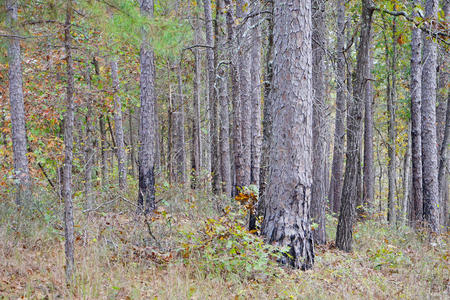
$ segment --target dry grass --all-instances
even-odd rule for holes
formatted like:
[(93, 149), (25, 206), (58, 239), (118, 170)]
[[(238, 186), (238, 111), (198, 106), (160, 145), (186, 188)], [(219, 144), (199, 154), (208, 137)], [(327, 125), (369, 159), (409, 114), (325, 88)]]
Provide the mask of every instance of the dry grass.
[[(87, 216), (81, 212), (81, 208), (76, 209), (76, 285), (69, 287), (65, 286), (64, 267), (64, 248), (59, 211), (47, 217), (50, 207), (56, 205), (42, 202), (39, 211), (17, 212), (6, 203), (0, 204), (0, 298), (13, 299), (21, 298), (40, 299), (70, 298), (83, 299), (359, 299), (363, 298), (372, 299), (449, 299), (449, 289), (448, 236), (441, 237), (437, 243), (431, 244), (407, 228), (391, 229), (385, 224), (373, 221), (357, 224), (355, 236), (355, 251), (350, 254), (336, 250), (332, 243), (316, 248), (316, 263), (314, 269), (306, 272), (277, 268), (270, 274), (256, 274), (248, 278), (236, 273), (232, 276), (208, 273), (201, 269), (196, 262), (201, 256), (192, 255), (188, 260), (180, 255), (181, 230), (194, 230), (207, 215), (217, 214), (225, 204), (224, 200), (217, 200), (212, 204), (206, 201), (207, 196), (199, 194), (161, 191), (160, 198), (168, 201), (159, 205), (166, 208), (157, 219), (153, 220), (151, 230), (157, 241), (151, 238), (143, 221), (137, 220), (133, 213), (135, 209), (120, 200)], [(330, 233), (334, 230), (335, 220), (330, 218)]]

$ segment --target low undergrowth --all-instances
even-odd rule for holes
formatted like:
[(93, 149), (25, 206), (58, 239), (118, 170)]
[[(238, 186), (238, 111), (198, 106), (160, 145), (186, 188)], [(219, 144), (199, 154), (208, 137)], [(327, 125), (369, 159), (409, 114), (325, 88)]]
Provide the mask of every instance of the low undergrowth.
[[(64, 269), (65, 261), (61, 204), (52, 196), (44, 193), (30, 206), (18, 210), (8, 199), (0, 203), (0, 298), (23, 298), (138, 299), (357, 299), (363, 298), (374, 299), (404, 298), (408, 299), (447, 298), (449, 294), (448, 236), (441, 236), (435, 243), (429, 243), (424, 236), (413, 232), (408, 227), (392, 228), (381, 222), (370, 220), (355, 225), (354, 253), (345, 253), (335, 249), (333, 242), (316, 247), (316, 262), (313, 269), (304, 272), (277, 266), (276, 259), (284, 250), (266, 244), (256, 235), (246, 230), (247, 215), (240, 205), (227, 199), (219, 198), (212, 199), (204, 192), (186, 192), (181, 188), (164, 188), (158, 191), (159, 207), (157, 212), (147, 219), (136, 215), (135, 201), (128, 196), (110, 192), (98, 195), (94, 210), (88, 211), (83, 208), (81, 197), (76, 199), (75, 207), (76, 271), (75, 285), (69, 287), (65, 285)], [(328, 217), (328, 231), (331, 238), (335, 228), (335, 218)]]

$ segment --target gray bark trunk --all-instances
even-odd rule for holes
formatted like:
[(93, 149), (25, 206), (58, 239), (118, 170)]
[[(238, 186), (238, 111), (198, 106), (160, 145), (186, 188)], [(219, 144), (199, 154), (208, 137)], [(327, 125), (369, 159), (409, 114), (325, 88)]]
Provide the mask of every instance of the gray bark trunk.
[(405, 152), (404, 160), (403, 165), (404, 165), (403, 172), (403, 196), (401, 206), (401, 224), (406, 225), (407, 225), (408, 215), (408, 207), (410, 192), (410, 178), (411, 170), (410, 172), (411, 166), (411, 138), (410, 129), (408, 129), (408, 139), (407, 148)]
[(372, 0), (362, 0), (361, 29), (359, 47), (357, 57), (357, 61), (356, 74), (354, 82), (354, 93), (349, 106), (349, 117), (347, 123), (347, 141), (346, 164), (342, 194), (340, 212), (336, 236), (336, 244), (339, 249), (346, 251), (352, 251), (352, 238), (356, 199), (356, 190), (358, 163), (358, 153), (360, 150), (360, 143), (364, 94), (367, 87), (367, 79), (369, 75), (369, 51), (373, 11), (374, 11)]
[[(12, 130), (12, 137), (14, 164), (15, 178), (17, 184), (16, 199), (16, 203), (20, 205), (25, 202), (29, 202), (31, 195), (31, 187), (30, 174), (28, 166), (27, 149), (27, 136), (25, 122), (25, 114), (23, 94), (22, 83), (22, 68), (21, 55), (20, 40), (12, 37), (8, 41), (9, 77), (9, 90), (10, 110)], [(16, 0), (6, 0), (7, 22), (10, 27), (12, 35), (19, 35), (16, 29), (18, 14), (18, 5)]]
[[(373, 139), (373, 89), (372, 82), (370, 79), (367, 84), (364, 103), (365, 103), (364, 133), (364, 156), (363, 179), (363, 204), (365, 209), (370, 212), (373, 206), (374, 202), (374, 184), (375, 180), (374, 173), (374, 162)], [(371, 50), (369, 53), (369, 76), (372, 77), (371, 73), (373, 66), (373, 59), (371, 56)]]
[[(93, 202), (92, 185), (92, 172), (94, 161), (95, 152), (94, 150), (96, 147), (95, 142), (93, 136), (94, 130), (93, 126), (94, 124), (92, 108), (92, 104), (93, 100), (91, 95), (88, 95), (87, 105), (86, 124), (86, 137), (84, 143), (85, 165), (84, 179), (85, 181), (85, 187), (86, 209), (92, 209)], [(92, 92), (91, 91), (91, 77), (89, 65), (89, 61), (86, 61), (86, 72), (85, 76), (88, 88), (88, 93)]]
[(340, 209), (340, 201), (342, 190), (342, 183), (343, 161), (345, 136), (346, 96), (345, 73), (346, 68), (344, 55), (345, 31), (345, 4), (344, 0), (338, 0), (336, 3), (337, 14), (336, 37), (337, 35), (336, 56), (336, 86), (337, 84), (336, 99), (335, 128), (334, 139), (333, 158), (330, 182), (330, 187), (328, 195), (329, 202), (333, 212), (338, 213)]
[(133, 115), (134, 115), (132, 110), (131, 107), (130, 107), (128, 111), (129, 123), (129, 136), (130, 150), (130, 154), (131, 174), (134, 179), (136, 173), (135, 166), (136, 163), (135, 152), (134, 131), (133, 128), (134, 128), (133, 121)]
[[(437, 51), (437, 46), (432, 37), (424, 35), (423, 58), (422, 81), (422, 138), (422, 155), (423, 177), (423, 206), (424, 218), (432, 232), (439, 232), (439, 211), (438, 207), (439, 201), (438, 171), (436, 125), (436, 73)], [(425, 7), (425, 18), (431, 21), (437, 18), (438, 4), (438, 0), (427, 0)], [(428, 26), (431, 30), (433, 26)]]
[[(261, 46), (261, 29), (258, 25), (258, 18), (254, 18), (252, 23), (251, 36), (251, 112), (251, 174), (250, 183), (259, 187), (260, 174), (261, 152), (262, 135), (261, 122)], [(260, 11), (259, 2), (255, 2), (254, 11), (256, 12)]]
[[(220, 106), (220, 150), (222, 187), (222, 191), (227, 197), (231, 196), (232, 189), (231, 178), (230, 143), (229, 132), (230, 125), (229, 122), (229, 102), (227, 81), (228, 82), (225, 66), (218, 66), (218, 76), (216, 77), (218, 90), (218, 95)], [(217, 1), (217, 7), (216, 11), (217, 15), (216, 19), (218, 23), (217, 26), (221, 26), (223, 21), (223, 13), (221, 7), (221, 1)], [(217, 39), (217, 45), (222, 47), (225, 42), (225, 38), (220, 30)], [(221, 61), (226, 60), (226, 52), (219, 52), (219, 59)]]
[[(412, 162), (412, 210), (411, 219), (414, 227), (419, 226), (423, 220), (423, 202), (422, 159), (422, 139), (421, 134), (422, 130), (421, 111), (422, 101), (421, 92), (422, 88), (421, 73), (421, 48), (422, 44), (421, 37), (421, 30), (415, 26), (412, 26), (411, 49), (411, 81), (410, 85), (411, 101), (411, 118)], [(420, 0), (415, 0), (414, 3), (416, 5), (420, 4)], [(413, 17), (417, 15), (414, 9)]]
[(312, 86), (311, 11), (310, 1), (287, 0), (274, 2), (274, 41), (273, 86), (270, 96), (272, 104), (273, 118), (268, 180), (265, 192), (265, 211), (262, 232), (268, 243), (289, 247), (289, 255), (282, 259), (282, 263), (287, 263), (293, 267), (305, 269), (311, 268), (314, 262), (314, 248), (309, 215), (311, 196), (312, 174), (312, 117), (313, 111)]
[(325, 114), (326, 114), (325, 91), (325, 79), (324, 81), (325, 67), (324, 63), (325, 57), (325, 22), (324, 18), (325, 14), (325, 2), (322, 0), (312, 0), (312, 22), (313, 30), (312, 37), (313, 71), (312, 75), (313, 97), (313, 155), (313, 177), (311, 207), (311, 214), (312, 222), (317, 223), (318, 227), (313, 231), (315, 243), (322, 244), (326, 243), (325, 218), (326, 194), (325, 188), (325, 175), (326, 147), (326, 133)]
[(73, 152), (73, 138), (74, 116), (74, 103), (73, 99), (74, 89), (74, 77), (72, 53), (72, 38), (70, 33), (72, 18), (72, 1), (68, 0), (66, 6), (66, 15), (64, 35), (64, 40), (67, 68), (66, 106), (67, 106), (66, 112), (64, 118), (64, 152), (65, 156), (64, 160), (63, 177), (63, 190), (62, 194), (65, 206), (64, 213), (65, 234), (66, 280), (69, 284), (73, 280), (74, 262), (74, 224), (73, 213), (72, 190), (72, 174)]
[[(200, 106), (200, 90), (201, 70), (200, 53), (197, 48), (193, 50), (194, 60), (194, 74), (193, 89), (194, 93), (193, 110), (193, 122), (192, 126), (193, 130), (193, 166), (192, 166), (194, 174), (194, 187), (196, 187), (198, 183), (200, 172), (202, 168), (202, 147), (201, 130), (201, 126), (200, 119), (201, 121)], [(194, 29), (195, 42), (196, 44), (200, 43), (199, 23), (198, 16), (195, 18)]]
[(110, 63), (112, 79), (114, 98), (114, 110), (115, 132), (116, 147), (118, 162), (119, 186), (120, 190), (124, 190), (127, 186), (126, 158), (124, 138), (123, 124), (122, 117), (122, 107), (121, 100), (118, 94), (119, 90), (119, 82), (117, 61), (114, 58)]
[[(264, 89), (263, 125), (262, 156), (261, 155), (260, 172), (259, 199), (258, 204), (257, 216), (263, 216), (264, 209), (265, 189), (267, 181), (269, 166), (269, 158), (270, 142), (272, 134), (272, 119), (271, 98), (269, 96), (272, 86), (273, 71), (272, 66), (273, 40), (273, 18), (269, 16), (267, 30), (267, 47), (265, 60)], [(271, 5), (272, 15), (273, 16), (273, 5)]]
[(229, 59), (231, 63), (230, 70), (232, 98), (233, 114), (233, 131), (232, 129), (234, 168), (235, 177), (234, 184), (235, 188), (233, 192), (236, 192), (236, 187), (243, 181), (242, 158), (241, 122), (240, 124), (241, 114), (240, 96), (239, 81), (239, 77), (237, 55), (236, 48), (237, 50), (236, 39), (234, 29), (234, 22), (235, 24), (233, 7), (231, 4), (231, 0), (224, 0), (225, 5), (228, 7), (226, 15), (227, 17), (227, 31), (229, 47)]
[(217, 131), (218, 113), (215, 86), (214, 87), (215, 79), (215, 61), (214, 48), (215, 46), (213, 32), (213, 23), (211, 7), (211, 0), (203, 0), (204, 4), (205, 25), (206, 33), (206, 43), (210, 48), (206, 49), (207, 57), (208, 83), (209, 111), (209, 127), (211, 159), (211, 170), (213, 182), (212, 183), (213, 191), (216, 193), (221, 190), (220, 183), (220, 162), (218, 154), (218, 135)]
[[(240, 100), (240, 109), (241, 109), (239, 121), (241, 125), (242, 165), (241, 163), (242, 173), (241, 181), (237, 181), (236, 185), (240, 187), (249, 186), (251, 182), (251, 147), (252, 143), (251, 128), (251, 117), (255, 112), (252, 111), (251, 86), (252, 88), (251, 75), (251, 62), (252, 62), (250, 42), (250, 31), (249, 20), (240, 24), (240, 30), (238, 33), (238, 39), (239, 43), (238, 50), (239, 78)], [(238, 0), (236, 12), (237, 16), (240, 20), (243, 20), (249, 11), (249, 0)]]
[[(445, 115), (440, 117), (444, 120), (442, 128), (437, 131), (442, 130), (442, 138), (437, 140), (440, 144), (439, 157), (440, 155), (438, 181), (439, 179), (440, 207), (440, 222), (444, 232), (447, 232), (448, 214), (447, 206), (448, 202), (448, 170), (449, 166), (448, 153), (448, 147), (450, 132), (450, 91), (448, 88), (448, 81), (450, 69), (449, 68), (449, 60), (450, 58), (448, 52), (441, 48), (443, 53), (442, 58), (442, 63), (440, 67), (440, 77), (439, 84), (441, 88), (439, 95), (439, 104), (438, 108), (442, 106), (441, 110), (445, 111)], [(443, 8), (447, 23), (450, 23), (450, 3), (448, 0)]]
[[(140, 53), (140, 99), (141, 103), (140, 112), (139, 138), (140, 144), (138, 157), (139, 173), (139, 185), (138, 206), (146, 213), (152, 211), (156, 208), (155, 197), (155, 162), (156, 130), (155, 126), (156, 98), (154, 83), (155, 83), (155, 74), (154, 55), (153, 50), (144, 32), (144, 37), (142, 43)], [(140, 5), (141, 14), (149, 18), (153, 18), (154, 5), (153, 0), (141, 0)]]

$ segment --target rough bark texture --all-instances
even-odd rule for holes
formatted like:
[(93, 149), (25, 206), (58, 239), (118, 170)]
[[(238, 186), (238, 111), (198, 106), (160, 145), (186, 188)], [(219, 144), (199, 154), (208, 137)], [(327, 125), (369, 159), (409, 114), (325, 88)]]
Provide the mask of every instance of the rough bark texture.
[[(9, 79), (9, 90), (10, 110), (12, 130), (12, 137), (14, 164), (15, 178), (17, 182), (16, 203), (21, 204), (28, 201), (31, 194), (31, 185), (27, 154), (27, 139), (25, 123), (25, 115), (22, 82), (22, 67), (20, 41), (18, 38), (10, 38), (8, 41)], [(14, 0), (6, 0), (7, 21), (11, 30), (11, 35), (17, 35), (16, 25), (18, 16), (18, 1)]]
[(134, 179), (136, 173), (135, 170), (135, 162), (136, 164), (135, 151), (134, 132), (133, 127), (134, 129), (133, 120), (133, 116), (134, 116), (132, 108), (130, 107), (128, 111), (129, 131), (129, 138), (130, 154), (131, 174)]
[[(227, 84), (228, 80), (225, 66), (219, 66), (218, 67), (216, 81), (217, 79), (218, 97), (220, 108), (220, 151), (222, 187), (222, 191), (226, 196), (230, 197), (232, 192), (231, 177), (230, 145), (229, 130), (230, 126), (229, 121), (229, 107), (228, 86)], [(221, 1), (217, 1), (217, 15), (216, 19), (218, 23), (217, 26), (221, 26), (223, 21), (223, 11), (221, 8)], [(222, 46), (225, 42), (225, 38), (220, 30), (216, 38), (217, 38), (217, 45)], [(219, 61), (226, 60), (226, 53), (222, 51), (219, 55)]]
[[(363, 179), (363, 203), (364, 207), (369, 209), (373, 206), (374, 198), (374, 184), (375, 180), (374, 173), (374, 163), (373, 140), (373, 89), (372, 82), (370, 79), (367, 83), (364, 102), (365, 104), (364, 132), (364, 156)], [(371, 50), (369, 53), (369, 75), (371, 78), (371, 73), (373, 66), (373, 59), (371, 56)]]
[(317, 223), (318, 227), (313, 231), (315, 243), (322, 244), (326, 243), (325, 218), (326, 194), (325, 185), (325, 175), (326, 148), (325, 133), (326, 129), (325, 118), (326, 111), (325, 94), (325, 82), (324, 78), (325, 72), (325, 31), (325, 2), (322, 0), (312, 0), (312, 24), (313, 28), (312, 39), (313, 71), (312, 75), (313, 97), (313, 155), (313, 178), (311, 208), (311, 216), (312, 222)]
[(263, 130), (262, 153), (260, 167), (260, 177), (259, 194), (257, 216), (263, 216), (265, 193), (265, 189), (267, 181), (269, 166), (269, 158), (270, 142), (272, 134), (272, 111), (271, 106), (272, 100), (269, 96), (272, 86), (273, 71), (272, 64), (273, 42), (273, 5), (271, 5), (272, 13), (268, 20), (267, 33), (267, 50), (265, 60), (266, 63), (264, 76), (264, 97), (263, 120)]
[(218, 138), (217, 127), (218, 119), (217, 98), (214, 84), (216, 75), (215, 72), (215, 60), (214, 49), (213, 23), (211, 7), (211, 0), (204, 0), (205, 29), (206, 31), (206, 44), (210, 47), (206, 50), (207, 60), (208, 79), (209, 115), (209, 126), (211, 162), (211, 170), (213, 182), (212, 183), (213, 191), (216, 193), (220, 191), (220, 162), (218, 154)]
[(120, 190), (126, 189), (127, 183), (126, 159), (123, 124), (121, 99), (118, 94), (119, 90), (119, 82), (117, 61), (114, 58), (110, 63), (112, 79), (114, 98), (114, 111), (115, 131), (116, 149), (118, 161), (119, 182), (119, 186)]
[[(450, 56), (448, 52), (446, 52), (444, 47), (441, 47), (442, 50), (440, 55), (442, 62), (440, 66), (439, 91), (438, 97), (439, 101), (438, 110), (441, 106), (443, 108), (439, 110), (446, 111), (440, 118), (445, 120), (438, 123), (438, 143), (440, 143), (439, 156), (440, 157), (439, 164), (439, 172), (438, 177), (439, 183), (440, 205), (440, 223), (444, 233), (447, 231), (448, 217), (448, 196), (449, 192), (448, 177), (449, 162), (448, 157), (448, 147), (450, 132), (450, 90), (448, 86), (449, 82), (450, 62)], [(443, 9), (445, 14), (447, 24), (450, 24), (450, 1), (447, 1)], [(439, 138), (439, 134), (443, 135)]]
[(284, 257), (282, 262), (297, 268), (307, 269), (312, 267), (314, 260), (314, 248), (309, 215), (311, 196), (312, 174), (312, 88), (311, 79), (312, 75), (311, 22), (311, 9), (310, 2), (297, 0), (282, 0), (274, 2), (274, 41), (273, 86), (270, 96), (272, 102), (273, 120), (269, 167), (268, 182), (265, 192), (265, 211), (262, 232), (266, 238), (267, 242), (289, 247), (289, 257)]
[[(154, 168), (155, 160), (154, 160), (156, 141), (155, 115), (156, 99), (154, 83), (155, 81), (155, 75), (154, 54), (147, 37), (144, 36), (140, 52), (140, 100), (141, 104), (140, 111), (139, 140), (140, 144), (138, 157), (139, 173), (139, 185), (138, 206), (146, 213), (152, 211), (156, 208), (155, 197), (155, 179)], [(154, 4), (152, 0), (141, 0), (140, 5), (141, 14), (149, 18), (153, 17)]]
[[(411, 115), (412, 165), (412, 208), (411, 219), (413, 226), (417, 226), (421, 224), (423, 220), (423, 196), (422, 189), (423, 185), (422, 176), (422, 141), (421, 134), (422, 130), (421, 111), (421, 88), (421, 43), (421, 30), (415, 26), (412, 26), (411, 49), (411, 81), (410, 85), (411, 101)], [(420, 2), (420, 0), (413, 1), (417, 6)], [(413, 17), (417, 14), (415, 11)]]
[[(249, 186), (251, 182), (251, 149), (252, 141), (251, 122), (252, 116), (255, 112), (252, 111), (252, 107), (251, 90), (252, 86), (251, 77), (251, 64), (252, 60), (250, 48), (250, 34), (251, 36), (249, 21), (247, 21), (240, 24), (240, 29), (238, 33), (238, 39), (239, 43), (238, 52), (239, 76), (240, 102), (240, 107), (241, 111), (239, 121), (241, 125), (242, 165), (241, 163), (242, 173), (241, 180), (236, 182), (237, 187)], [(249, 0), (238, 0), (236, 12), (237, 18), (243, 21), (249, 10)]]
[(448, 211), (447, 212), (448, 190), (448, 153), (448, 147), (450, 136), (450, 92), (448, 92), (446, 115), (445, 127), (444, 132), (440, 153), (439, 172), (438, 177), (439, 185), (440, 201), (440, 205), (441, 225), (444, 231), (447, 231)]
[(389, 68), (387, 78), (387, 86), (386, 90), (387, 94), (387, 114), (389, 119), (388, 134), (389, 137), (387, 146), (388, 148), (388, 210), (387, 219), (390, 224), (395, 224), (396, 220), (396, 213), (395, 209), (396, 205), (396, 201), (395, 197), (396, 191), (396, 137), (395, 112), (396, 90), (396, 44), (397, 42), (395, 37), (396, 31), (395, 18), (392, 27), (393, 42), (392, 47), (392, 57), (390, 57), (388, 43), (385, 34), (385, 53), (386, 63)]
[(65, 206), (64, 213), (65, 237), (66, 277), (67, 282), (72, 282), (73, 278), (74, 264), (74, 224), (73, 213), (72, 190), (72, 174), (73, 152), (73, 139), (74, 117), (74, 103), (73, 99), (74, 91), (74, 77), (72, 53), (72, 38), (70, 33), (72, 18), (72, 1), (68, 0), (66, 6), (66, 15), (64, 35), (64, 40), (67, 68), (66, 106), (67, 107), (64, 119), (64, 156), (65, 154), (63, 173), (63, 190), (62, 194)]
[[(233, 7), (231, 4), (231, 0), (223, 0), (227, 9), (226, 17), (227, 21), (227, 35), (229, 46), (229, 60), (231, 64), (230, 66), (231, 88), (232, 95), (233, 117), (232, 133), (233, 145), (234, 171), (235, 175), (234, 186), (238, 186), (243, 181), (242, 158), (241, 121), (240, 123), (241, 115), (240, 95), (239, 82), (239, 77), (237, 55), (236, 49), (237, 49), (234, 27), (234, 20)], [(236, 193), (236, 188), (232, 191)]]
[[(438, 207), (439, 201), (438, 171), (436, 125), (436, 74), (437, 46), (431, 37), (424, 35), (423, 57), (422, 80), (422, 155), (423, 177), (423, 206), (424, 218), (432, 232), (439, 232), (439, 211)], [(425, 7), (425, 16), (432, 24), (437, 17), (438, 5), (438, 0), (427, 0)]]
[(331, 172), (330, 185), (328, 196), (329, 202), (333, 212), (338, 213), (340, 209), (342, 186), (343, 159), (344, 153), (346, 104), (346, 100), (345, 70), (346, 70), (344, 53), (345, 33), (345, 4), (344, 0), (337, 0), (336, 4), (337, 14), (337, 19), (336, 34), (337, 38), (336, 53), (336, 79), (337, 83), (336, 100), (335, 127), (332, 168)]
[(362, 119), (363, 102), (365, 91), (367, 84), (369, 60), (369, 50), (371, 31), (372, 17), (374, 9), (372, 0), (362, 0), (361, 29), (359, 47), (357, 57), (357, 61), (356, 74), (354, 82), (354, 90), (353, 97), (349, 105), (349, 111), (347, 125), (347, 140), (346, 163), (339, 218), (336, 236), (336, 244), (339, 249), (346, 251), (352, 251), (352, 238), (356, 199), (356, 189), (358, 164), (358, 153), (360, 150), (360, 142)]
[[(200, 90), (201, 70), (200, 53), (198, 48), (193, 49), (194, 59), (194, 74), (193, 89), (194, 93), (193, 106), (193, 150), (193, 163), (194, 187), (196, 187), (198, 183), (198, 180), (202, 166), (202, 149), (201, 128), (200, 101)], [(197, 44), (200, 42), (199, 23), (198, 17), (197, 16), (194, 25), (194, 33), (195, 43)]]
[[(258, 18), (253, 18), (251, 33), (251, 113), (251, 174), (250, 183), (259, 187), (260, 173), (261, 151), (262, 136), (261, 121), (261, 44), (261, 29), (258, 24), (259, 20)], [(257, 0), (254, 6), (254, 13), (258, 12), (260, 8)]]

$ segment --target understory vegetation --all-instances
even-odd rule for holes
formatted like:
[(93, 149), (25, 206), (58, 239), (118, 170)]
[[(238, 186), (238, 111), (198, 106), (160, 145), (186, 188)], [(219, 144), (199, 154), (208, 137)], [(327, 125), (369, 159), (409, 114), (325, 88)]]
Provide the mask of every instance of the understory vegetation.
[[(94, 209), (88, 211), (83, 209), (84, 198), (77, 197), (74, 204), (75, 220), (75, 285), (71, 288), (66, 286), (64, 270), (65, 262), (64, 250), (63, 205), (55, 205), (55, 196), (42, 191), (36, 193), (35, 202), (18, 210), (11, 200), (0, 202), (0, 296), (6, 298), (54, 299), (59, 298), (103, 299), (332, 299), (349, 298), (442, 299), (448, 296), (449, 276), (449, 235), (443, 235), (431, 244), (426, 234), (417, 233), (407, 226), (396, 227), (388, 226), (383, 215), (374, 215), (373, 219), (360, 221), (354, 226), (354, 253), (347, 253), (337, 250), (332, 242), (316, 247), (315, 264), (313, 270), (301, 271), (280, 266), (277, 262), (284, 250), (265, 244), (258, 234), (247, 231), (247, 211), (243, 205), (229, 199), (212, 196), (201, 190), (192, 190), (161, 188), (158, 192), (159, 209), (146, 219), (136, 212), (135, 200), (130, 195), (135, 195), (131, 184), (129, 196), (113, 190), (99, 192)], [(327, 215), (327, 239), (333, 242), (337, 221), (335, 217)]]

